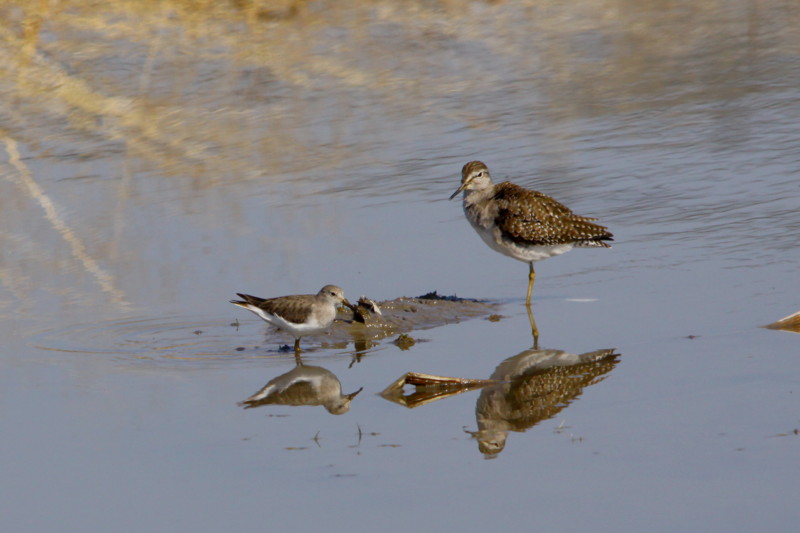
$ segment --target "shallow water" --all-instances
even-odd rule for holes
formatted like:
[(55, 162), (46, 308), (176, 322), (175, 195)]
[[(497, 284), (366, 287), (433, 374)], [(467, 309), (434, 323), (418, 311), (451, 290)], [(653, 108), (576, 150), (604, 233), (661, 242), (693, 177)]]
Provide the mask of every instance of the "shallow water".
[[(659, 530), (743, 530), (784, 528), (798, 522), (798, 335), (759, 327), (798, 310), (800, 119), (800, 9), (792, 2), (583, 2), (445, 3), (327, 2), (197, 8), (192, 2), (108, 2), (101, 6), (0, 3), (0, 330), (0, 426), (3, 434), (0, 527), (3, 531), (172, 530), (210, 531), (276, 528), (398, 531), (422, 524), (428, 529)], [(458, 202), (446, 200), (458, 185), (460, 167), (472, 158), (486, 161), (496, 177), (536, 188), (609, 226), (616, 238), (612, 250), (578, 250), (538, 264), (533, 308), (542, 347), (577, 354), (615, 347), (616, 364), (582, 373), (588, 382), (570, 390), (558, 374), (515, 388), (519, 424), (509, 426), (502, 451), (485, 455), (476, 438), (492, 389), (471, 390), (409, 409), (377, 394), (408, 371), (464, 378), (489, 379), (507, 359), (531, 354), (532, 338), (524, 301), (528, 267), (489, 250), (467, 225)], [(334, 373), (344, 394), (364, 387), (345, 414), (334, 416), (320, 406), (265, 406), (245, 410), (236, 404), (296, 364), (260, 321), (227, 303), (239, 291), (268, 296), (315, 291), (328, 282), (341, 285), (349, 298), (389, 299), (435, 291), (498, 302), (502, 319), (477, 318), (410, 333), (417, 342), (408, 349), (385, 339), (368, 346), (321, 337), (304, 339), (305, 362)]]

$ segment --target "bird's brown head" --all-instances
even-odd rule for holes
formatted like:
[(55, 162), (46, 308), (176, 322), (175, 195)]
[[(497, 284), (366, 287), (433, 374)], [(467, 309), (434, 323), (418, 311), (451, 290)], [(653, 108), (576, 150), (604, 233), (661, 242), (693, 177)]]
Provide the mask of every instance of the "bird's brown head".
[(334, 415), (340, 415), (348, 412), (349, 411), (352, 399), (360, 393), (363, 389), (363, 387), (352, 393), (344, 395), (337, 402), (325, 406), (330, 413)]
[(343, 290), (339, 287), (335, 285), (326, 285), (319, 291), (317, 296), (325, 299), (329, 299), (337, 303), (343, 302), (344, 298)]
[(462, 177), (460, 187), (448, 198), (451, 200), (460, 193), (465, 190), (481, 190), (491, 186), (492, 182), (488, 167), (482, 161), (471, 161), (464, 165), (462, 169)]

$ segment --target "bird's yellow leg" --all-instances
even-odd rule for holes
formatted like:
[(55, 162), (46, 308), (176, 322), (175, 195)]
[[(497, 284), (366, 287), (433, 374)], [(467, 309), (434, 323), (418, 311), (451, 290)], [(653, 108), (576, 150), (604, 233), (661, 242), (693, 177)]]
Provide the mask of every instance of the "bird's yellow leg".
[(530, 262), (529, 265), (530, 268), (529, 273), (529, 282), (527, 294), (526, 305), (530, 307), (531, 296), (535, 278), (535, 273), (534, 269), (533, 262)]

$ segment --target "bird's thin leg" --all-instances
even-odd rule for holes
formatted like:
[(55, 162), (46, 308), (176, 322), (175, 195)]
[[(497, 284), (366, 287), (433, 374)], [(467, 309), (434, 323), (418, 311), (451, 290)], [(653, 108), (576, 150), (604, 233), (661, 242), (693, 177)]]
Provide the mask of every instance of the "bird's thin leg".
[(531, 328), (534, 343), (532, 348), (538, 350), (538, 342), (539, 334), (532, 311), (531, 306), (528, 305), (526, 306)]
[(534, 264), (531, 261), (529, 264), (530, 269), (529, 272), (529, 282), (527, 294), (526, 305), (530, 307), (531, 296), (535, 278)]
[(300, 339), (298, 338), (296, 338), (294, 344), (294, 351), (296, 356), (299, 356), (300, 352)]

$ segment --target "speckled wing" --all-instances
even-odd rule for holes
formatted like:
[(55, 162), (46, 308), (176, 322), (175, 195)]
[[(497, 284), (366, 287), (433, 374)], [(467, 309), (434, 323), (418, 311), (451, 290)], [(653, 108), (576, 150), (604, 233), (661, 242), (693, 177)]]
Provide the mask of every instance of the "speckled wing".
[(296, 295), (265, 299), (245, 294), (237, 293), (246, 303), (257, 307), (271, 314), (280, 316), (286, 321), (297, 324), (304, 322), (312, 311), (312, 305), (315, 301), (315, 296), (311, 295)]
[(590, 222), (595, 219), (576, 215), (568, 208), (554, 199), (537, 191), (526, 189), (507, 181), (496, 186), (495, 199), (498, 210), (495, 222), (504, 237), (518, 243), (534, 245), (554, 245), (572, 243), (577, 246), (594, 246), (611, 247), (603, 241), (613, 240), (613, 235), (603, 226)]

